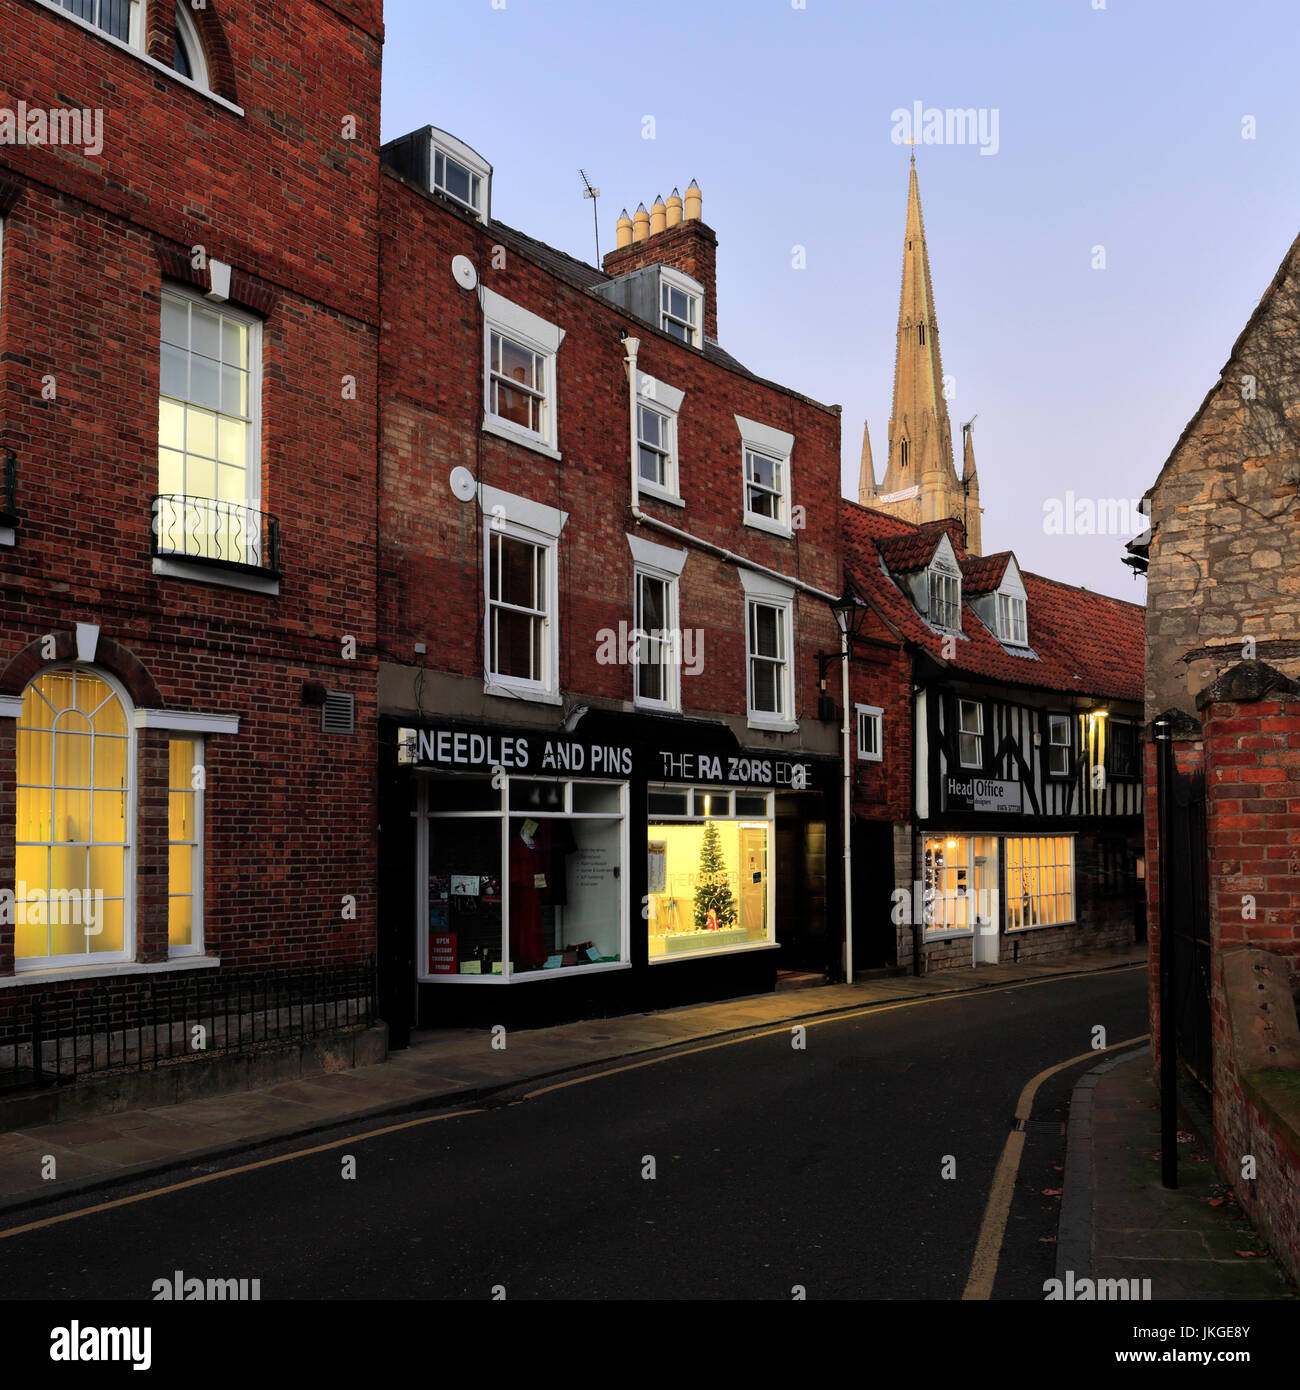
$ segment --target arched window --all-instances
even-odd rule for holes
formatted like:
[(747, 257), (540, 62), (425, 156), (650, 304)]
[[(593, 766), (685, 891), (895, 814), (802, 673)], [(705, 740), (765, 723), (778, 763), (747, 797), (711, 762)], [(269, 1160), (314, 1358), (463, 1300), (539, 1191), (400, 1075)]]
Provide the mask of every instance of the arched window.
[(126, 959), (128, 950), (134, 741), (126, 696), (104, 676), (79, 666), (47, 669), (27, 686), (17, 727), (15, 935), (15, 966)]
[(210, 87), (201, 43), (192, 21), (185, 12), (183, 5), (177, 5), (174, 14), (174, 33), (172, 66), (176, 72), (205, 88)]
[(908, 441), (905, 439), (900, 442), (900, 466), (904, 468), (908, 467), (910, 450)]

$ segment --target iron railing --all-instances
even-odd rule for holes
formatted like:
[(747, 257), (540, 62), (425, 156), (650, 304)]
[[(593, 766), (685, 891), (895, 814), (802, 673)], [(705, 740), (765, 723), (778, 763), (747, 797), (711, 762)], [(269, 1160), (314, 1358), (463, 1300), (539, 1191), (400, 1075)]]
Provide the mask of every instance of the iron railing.
[(375, 959), (370, 955), (361, 962), (326, 965), (274, 967), (255, 972), (226, 972), (174, 978), (105, 981), (82, 993), (38, 993), (17, 1001), (17, 1009), (0, 1024), (0, 1091), (58, 1085), (92, 1077), (146, 1070), (310, 1039), (328, 1033), (371, 1026), (376, 1020)]
[(252, 572), (272, 578), (280, 575), (280, 539), (278, 519), (241, 503), (184, 494), (164, 494), (153, 497), (151, 517), (152, 553), (155, 557), (181, 559), (188, 562)]

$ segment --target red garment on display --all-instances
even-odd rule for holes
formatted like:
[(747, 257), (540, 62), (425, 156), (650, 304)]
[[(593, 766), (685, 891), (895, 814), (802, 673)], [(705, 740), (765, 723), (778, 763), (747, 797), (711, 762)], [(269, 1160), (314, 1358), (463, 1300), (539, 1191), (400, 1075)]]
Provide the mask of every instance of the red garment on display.
[(543, 849), (544, 824), (534, 834), (532, 848), (517, 834), (513, 835), (509, 847), (510, 917), (510, 952), (514, 970), (540, 969), (548, 954), (544, 936), (543, 905), (544, 889), (538, 885), (538, 875), (547, 876), (550, 871), (550, 848)]

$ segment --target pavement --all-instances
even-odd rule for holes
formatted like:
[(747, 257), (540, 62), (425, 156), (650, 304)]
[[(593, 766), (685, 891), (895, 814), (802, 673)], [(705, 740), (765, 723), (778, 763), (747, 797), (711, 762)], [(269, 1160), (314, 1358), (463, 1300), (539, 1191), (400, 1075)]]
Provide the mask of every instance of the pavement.
[(1249, 1222), (1229, 1187), (1220, 1182), (1212, 1164), (1212, 1143), (1205, 1114), (1193, 1091), (1180, 1099), (1178, 1188), (1166, 1190), (1161, 1184), (1160, 1102), (1150, 1050), (1146, 1047), (1111, 1059), (1092, 1070), (1075, 1085), (1070, 1106), (1056, 1276), (1064, 1283), (1072, 1270), (1076, 1288), (1080, 1278), (1150, 1280), (1152, 1301), (1295, 1300), (1296, 1292)]
[[(1122, 952), (1078, 953), (1042, 963), (1015, 963), (786, 991), (647, 1014), (591, 1020), (510, 1034), (500, 1049), (483, 1028), (417, 1032), (410, 1047), (380, 1064), (160, 1107), (129, 1110), (0, 1134), (0, 1213), (12, 1212), (348, 1125), (435, 1108), (482, 1101), (521, 1084), (685, 1045), (883, 1005), (970, 993), (1027, 981), (1121, 969), (1145, 962), (1145, 947)], [(1205, 1151), (1187, 1134), (1183, 1187), (1169, 1194), (1158, 1186), (1158, 1112), (1144, 1051), (1119, 1066), (1109, 1063), (1084, 1077), (1073, 1098), (1057, 1264), (1069, 1259), (1076, 1277), (1150, 1277), (1155, 1298), (1287, 1298), (1295, 1295), (1231, 1200), (1216, 1185)]]

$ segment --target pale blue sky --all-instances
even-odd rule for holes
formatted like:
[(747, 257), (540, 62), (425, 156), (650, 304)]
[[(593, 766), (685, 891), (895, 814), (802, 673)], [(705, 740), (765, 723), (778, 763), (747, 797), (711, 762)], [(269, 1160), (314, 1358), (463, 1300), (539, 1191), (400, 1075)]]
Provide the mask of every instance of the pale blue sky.
[[(617, 213), (698, 179), (719, 245), (719, 340), (752, 370), (823, 401), (843, 405), (844, 491), (855, 497), (863, 416), (869, 420), (878, 467), (886, 455), (907, 179), (907, 150), (891, 141), (892, 111), (913, 106), (997, 110), (998, 153), (984, 156), (976, 145), (920, 145), (917, 157), (945, 369), (955, 380), (953, 428), (974, 415), (987, 551), (1012, 548), (1025, 568), (1140, 602), (1146, 587), (1118, 563), (1126, 536), (1046, 535), (1043, 517), (1048, 499), (1140, 497), (1224, 363), (1230, 347), (1300, 227), (1300, 99), (1297, 95), (1294, 0), (1085, 0), (807, 0), (803, 10), (784, 0), (510, 0), (386, 1), (384, 139), (431, 122), (467, 141), (494, 165), (493, 210), (503, 221), (582, 258), (595, 259), (591, 203), (582, 199), (581, 165), (600, 189), (601, 250), (612, 247)], [(806, 246), (807, 269), (792, 269), (793, 246)], [(1105, 246), (1106, 269), (1092, 270), (1093, 246)], [(655, 139), (642, 138), (644, 116), (655, 117)], [(1257, 122), (1256, 139), (1241, 138), (1246, 116)]]

